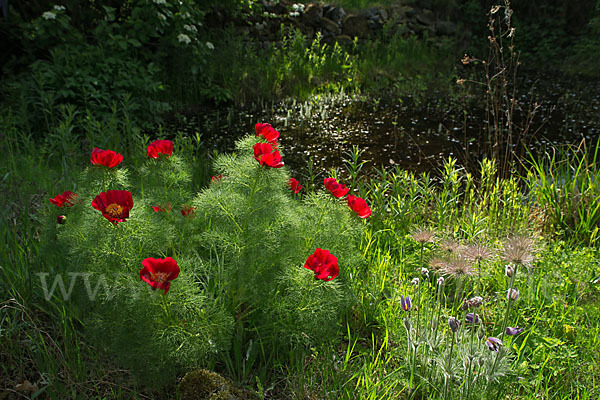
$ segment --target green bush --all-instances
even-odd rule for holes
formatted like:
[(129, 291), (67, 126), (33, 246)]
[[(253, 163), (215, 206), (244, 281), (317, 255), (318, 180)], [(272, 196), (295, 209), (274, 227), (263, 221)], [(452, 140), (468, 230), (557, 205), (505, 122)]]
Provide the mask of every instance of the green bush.
[[(256, 137), (246, 137), (237, 144), (238, 154), (219, 156), (215, 162), (222, 179), (216, 179), (192, 200), (190, 166), (177, 155), (147, 160), (131, 171), (120, 165), (112, 168), (92, 165), (81, 174), (73, 207), (57, 209), (53, 204), (47, 215), (45, 239), (47, 258), (56, 261), (57, 268), (47, 271), (51, 280), (57, 273), (64, 278), (78, 274), (79, 284), (73, 286), (73, 302), (89, 340), (106, 349), (124, 366), (133, 370), (148, 384), (158, 387), (173, 381), (176, 374), (213, 362), (235, 359), (239, 348), (268, 368), (268, 359), (337, 338), (342, 315), (355, 301), (351, 291), (349, 271), (363, 265), (362, 254), (357, 250), (362, 229), (354, 214), (330, 195), (311, 194), (301, 198), (286, 187), (290, 176), (286, 170), (262, 166), (252, 156)], [(162, 291), (153, 292), (140, 278), (141, 263), (147, 258), (173, 257), (182, 270), (164, 297)], [(124, 190), (133, 193), (133, 206), (126, 221), (112, 223), (89, 205), (98, 194), (108, 190)], [(302, 266), (316, 248), (327, 249), (339, 259), (340, 276), (329, 282), (314, 279), (312, 272)], [(67, 215), (66, 224), (55, 224), (59, 211)]]

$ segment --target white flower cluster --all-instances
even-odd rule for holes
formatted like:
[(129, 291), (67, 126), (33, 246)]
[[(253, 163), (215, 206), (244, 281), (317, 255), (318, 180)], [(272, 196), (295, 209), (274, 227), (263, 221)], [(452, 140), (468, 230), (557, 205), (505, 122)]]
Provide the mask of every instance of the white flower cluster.
[(155, 4), (160, 5), (165, 5), (167, 4), (166, 0), (153, 0)]
[(306, 5), (299, 3), (292, 5), (292, 9), (297, 12), (303, 12)]
[(53, 9), (57, 11), (64, 11), (66, 8), (64, 6), (58, 5), (54, 5)]
[(197, 29), (194, 25), (190, 25), (186, 24), (183, 26), (184, 30), (185, 30), (189, 32), (197, 33)]
[(177, 36), (177, 39), (179, 43), (183, 43), (187, 44), (191, 43), (191, 40), (189, 36), (185, 34), (182, 33)]
[(52, 20), (56, 19), (56, 14), (50, 11), (47, 11), (42, 14), (42, 18), (46, 19), (47, 20)]
[(213, 50), (215, 49), (214, 45), (210, 42), (207, 41), (205, 44), (208, 49)]

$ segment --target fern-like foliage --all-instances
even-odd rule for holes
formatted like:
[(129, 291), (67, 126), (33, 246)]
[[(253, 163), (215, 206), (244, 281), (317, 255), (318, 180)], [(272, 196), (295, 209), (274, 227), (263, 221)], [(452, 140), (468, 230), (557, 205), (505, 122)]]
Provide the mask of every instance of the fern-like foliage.
[[(135, 371), (145, 383), (160, 387), (172, 381), (176, 375), (213, 361), (218, 361), (234, 347), (241, 348), (234, 338), (250, 338), (267, 352), (279, 353), (336, 338), (343, 313), (354, 303), (348, 271), (364, 263), (358, 245), (363, 226), (347, 206), (329, 194), (321, 193), (298, 198), (293, 196), (287, 185), (289, 174), (285, 168), (270, 168), (259, 164), (253, 157), (252, 147), (259, 139), (248, 137), (238, 142), (236, 154), (218, 156), (214, 168), (224, 176), (193, 197), (190, 192), (192, 179), (190, 166), (176, 155), (149, 160), (131, 173), (121, 166), (117, 170), (91, 166), (82, 172), (75, 206), (63, 210), (68, 216), (66, 225), (56, 225), (49, 214), (45, 250), (58, 266), (54, 272), (65, 274), (79, 274), (72, 296), (88, 337), (126, 367)], [(181, 271), (166, 293), (153, 289), (139, 278), (143, 260), (149, 258), (175, 258)], [(103, 217), (101, 212), (91, 207), (92, 200), (103, 190), (129, 190), (134, 204), (126, 220), (115, 224)], [(313, 271), (304, 268), (305, 260), (318, 248), (326, 249), (339, 259), (340, 276), (328, 282), (315, 279)], [(185, 215), (179, 211), (184, 205), (193, 211)]]

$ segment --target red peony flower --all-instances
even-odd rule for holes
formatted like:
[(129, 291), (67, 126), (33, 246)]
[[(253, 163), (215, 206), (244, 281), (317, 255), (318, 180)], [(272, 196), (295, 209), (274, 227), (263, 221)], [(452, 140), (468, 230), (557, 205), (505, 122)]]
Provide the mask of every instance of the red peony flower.
[(129, 216), (129, 212), (133, 206), (132, 194), (128, 191), (124, 190), (108, 190), (110, 191), (102, 192), (92, 201), (92, 206), (96, 209), (102, 212), (103, 216), (116, 225), (120, 222), (124, 222)]
[(297, 194), (303, 188), (295, 178), (290, 178), (287, 185), (293, 192)]
[(337, 182), (335, 178), (325, 178), (324, 180), (324, 184), (327, 190), (331, 192), (331, 193), (334, 197), (339, 198), (343, 197), (348, 193), (349, 189), (343, 185)]
[(305, 268), (314, 271), (315, 279), (320, 279), (325, 281), (329, 281), (335, 278), (339, 275), (338, 259), (327, 250), (317, 248), (315, 252), (306, 259)]
[(213, 182), (217, 182), (223, 179), (225, 177), (221, 174), (213, 176), (212, 175), (211, 181)]
[(143, 260), (142, 265), (144, 266), (140, 271), (140, 278), (151, 286), (154, 290), (159, 289), (164, 290), (163, 295), (169, 291), (170, 287), (170, 281), (171, 281), (178, 277), (180, 270), (175, 259), (168, 257), (164, 259), (147, 258)]
[(370, 208), (367, 204), (365, 200), (359, 197), (356, 197), (352, 195), (348, 195), (347, 199), (348, 205), (355, 213), (357, 213), (360, 218), (366, 218), (370, 216), (372, 212)]
[(148, 157), (158, 159), (160, 154), (164, 154), (168, 157), (172, 156), (173, 148), (173, 142), (169, 140), (156, 140), (149, 145), (148, 145), (147, 149), (147, 153)]
[(152, 206), (152, 209), (156, 212), (164, 212), (171, 211), (171, 207), (172, 208), (170, 203), (166, 203), (168, 204), (165, 206), (155, 205), (157, 206)]
[(182, 216), (192, 219), (195, 217), (195, 213), (197, 208), (189, 205), (183, 205), (181, 211)]
[(64, 207), (62, 206), (70, 207), (74, 205), (73, 200), (78, 197), (80, 197), (78, 195), (70, 191), (66, 191), (61, 194), (57, 194), (55, 198), (49, 198), (49, 202), (59, 207)]
[(276, 144), (279, 137), (280, 133), (276, 130), (268, 123), (257, 123), (255, 126), (256, 135), (262, 137), (269, 142), (273, 144)]
[(109, 168), (113, 168), (121, 163), (123, 159), (122, 155), (111, 150), (103, 150), (98, 148), (94, 148), (91, 155), (91, 163), (94, 165), (101, 165)]
[(265, 165), (274, 168), (280, 168), (284, 166), (281, 156), (278, 150), (273, 149), (272, 145), (268, 143), (258, 143), (253, 146), (254, 153), (254, 157), (261, 165)]

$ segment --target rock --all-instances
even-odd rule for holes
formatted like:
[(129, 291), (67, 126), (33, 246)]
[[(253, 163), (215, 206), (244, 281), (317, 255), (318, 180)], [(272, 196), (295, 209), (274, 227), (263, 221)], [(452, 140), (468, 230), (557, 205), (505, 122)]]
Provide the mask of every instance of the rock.
[(339, 43), (342, 46), (352, 46), (353, 42), (353, 40), (350, 36), (346, 35), (339, 35), (335, 37), (335, 42)]
[(434, 24), (434, 20), (435, 20), (433, 13), (431, 10), (423, 10), (423, 12), (417, 14), (416, 17), (417, 22), (418, 22), (423, 25), (430, 26)]
[(389, 9), (388, 15), (390, 19), (394, 20), (400, 23), (405, 22), (414, 14), (414, 9), (409, 6), (394, 6)]
[(305, 35), (307, 38), (311, 38), (313, 37), (315, 33), (315, 29), (311, 26), (303, 24), (298, 24), (297, 26), (301, 33)]
[(407, 25), (413, 32), (420, 35), (427, 31), (428, 34), (431, 35), (435, 33), (435, 31), (433, 27), (433, 25), (424, 25), (420, 23), (411, 21), (409, 21)]
[(324, 16), (335, 22), (337, 25), (341, 25), (347, 15), (346, 11), (341, 7), (331, 6), (327, 7), (326, 5), (326, 11), (324, 11)]
[(381, 28), (387, 19), (387, 13), (384, 9), (374, 8), (376, 7), (371, 7), (360, 12), (359, 16), (360, 15), (367, 18), (368, 22), (369, 28), (375, 30)]
[(314, 27), (318, 26), (320, 20), (323, 16), (323, 7), (320, 5), (314, 3), (310, 3), (305, 9), (303, 15), (302, 13), (302, 18), (305, 23)]
[(443, 35), (450, 36), (455, 34), (457, 30), (457, 28), (456, 24), (450, 21), (438, 21), (435, 25), (435, 29), (437, 34), (439, 35)]
[(328, 18), (322, 17), (320, 20), (319, 24), (319, 28), (321, 28), (321, 30), (329, 32), (335, 35), (339, 34), (341, 31), (340, 27), (335, 22)]
[(352, 37), (362, 37), (366, 36), (370, 34), (370, 30), (368, 22), (368, 19), (363, 16), (359, 15), (350, 15), (345, 18), (343, 25), (343, 34)]
[(417, 13), (417, 12), (414, 8), (410, 7), (408, 7), (408, 9), (406, 11), (406, 17), (409, 18), (413, 18)]

